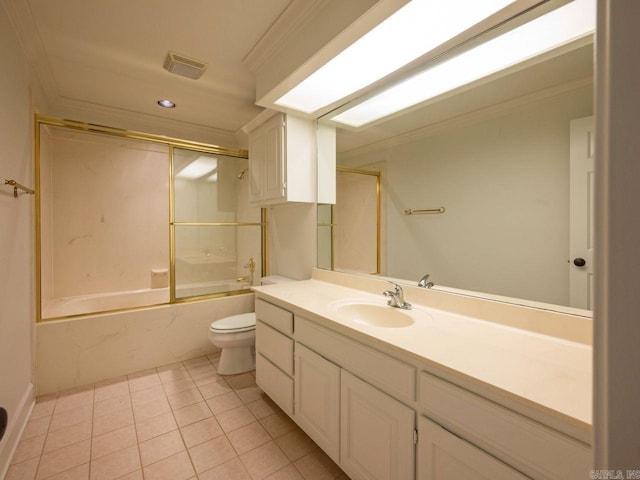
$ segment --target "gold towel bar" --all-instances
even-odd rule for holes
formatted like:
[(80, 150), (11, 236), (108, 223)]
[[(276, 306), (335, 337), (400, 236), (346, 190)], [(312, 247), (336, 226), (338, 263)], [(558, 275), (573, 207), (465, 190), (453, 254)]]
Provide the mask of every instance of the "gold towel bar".
[(432, 209), (423, 209), (417, 210), (407, 209), (403, 212), (407, 215), (420, 214), (440, 214), (445, 212), (445, 208), (443, 207), (438, 207), (440, 208)]
[(22, 185), (18, 183), (14, 180), (9, 179), (5, 179), (4, 183), (6, 184), (4, 185), (9, 185), (13, 186), (14, 193), (14, 197), (17, 198), (18, 196), (18, 189), (22, 190), (28, 194), (35, 194), (35, 190), (29, 188)]

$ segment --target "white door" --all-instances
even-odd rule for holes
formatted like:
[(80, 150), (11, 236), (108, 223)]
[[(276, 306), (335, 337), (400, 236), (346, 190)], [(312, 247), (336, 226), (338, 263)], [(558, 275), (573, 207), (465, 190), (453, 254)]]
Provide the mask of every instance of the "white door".
[(352, 480), (402, 480), (414, 478), (415, 447), (414, 442), (415, 414), (413, 410), (347, 372), (343, 370), (341, 376), (340, 466)]
[(570, 254), (569, 262), (570, 306), (589, 310), (593, 309), (593, 255), (594, 231), (594, 195), (595, 177), (594, 140), (594, 122), (592, 116), (571, 121), (570, 126)]
[(424, 417), (420, 417), (418, 427), (419, 431), (418, 446), (418, 480), (524, 480), (528, 478), (495, 458), (462, 439), (452, 434)]

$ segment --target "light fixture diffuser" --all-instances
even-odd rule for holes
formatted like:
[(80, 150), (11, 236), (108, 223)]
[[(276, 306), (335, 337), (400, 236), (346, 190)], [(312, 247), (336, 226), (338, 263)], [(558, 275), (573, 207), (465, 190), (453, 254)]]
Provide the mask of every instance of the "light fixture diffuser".
[(596, 9), (594, 0), (575, 0), (515, 29), (419, 73), (367, 100), (330, 118), (333, 121), (354, 127), (359, 127), (440, 95), (444, 93), (500, 71), (593, 33), (595, 31)]
[(312, 113), (345, 97), (369, 85), (413, 61), (507, 6), (516, 0), (413, 0), (406, 5), (331, 60), (275, 102), (275, 104), (307, 113)]

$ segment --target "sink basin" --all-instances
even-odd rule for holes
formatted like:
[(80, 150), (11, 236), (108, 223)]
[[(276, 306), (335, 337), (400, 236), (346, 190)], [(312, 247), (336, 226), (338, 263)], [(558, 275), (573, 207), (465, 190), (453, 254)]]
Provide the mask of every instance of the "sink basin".
[(408, 327), (414, 324), (416, 318), (423, 316), (428, 317), (427, 313), (416, 310), (405, 310), (389, 306), (384, 303), (377, 303), (361, 301), (341, 301), (332, 305), (332, 310), (340, 317), (346, 320), (370, 326), (386, 328), (401, 328)]

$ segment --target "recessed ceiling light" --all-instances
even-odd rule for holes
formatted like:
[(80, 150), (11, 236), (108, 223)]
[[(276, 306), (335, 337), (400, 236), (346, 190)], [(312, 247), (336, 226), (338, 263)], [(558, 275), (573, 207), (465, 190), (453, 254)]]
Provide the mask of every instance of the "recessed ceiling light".
[(161, 99), (163, 100), (158, 100), (157, 103), (161, 106), (165, 108), (175, 108), (176, 106), (176, 104), (175, 103), (171, 101), (166, 99)]

